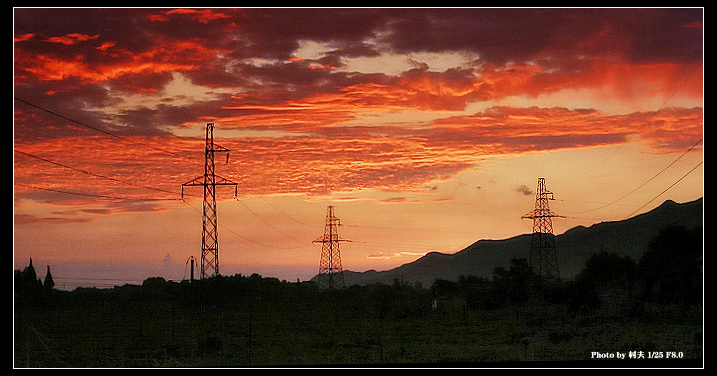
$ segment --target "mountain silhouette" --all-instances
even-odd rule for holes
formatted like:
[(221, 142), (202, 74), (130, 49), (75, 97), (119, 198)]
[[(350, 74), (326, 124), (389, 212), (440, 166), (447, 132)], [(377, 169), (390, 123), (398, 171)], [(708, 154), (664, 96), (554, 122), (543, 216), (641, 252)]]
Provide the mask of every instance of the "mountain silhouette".
[[(703, 197), (694, 201), (679, 204), (669, 199), (652, 211), (621, 221), (602, 222), (588, 227), (577, 226), (555, 237), (555, 243), (561, 278), (565, 280), (573, 279), (580, 272), (591, 255), (604, 251), (623, 257), (627, 256), (638, 262), (645, 251), (650, 240), (659, 234), (660, 229), (671, 226), (682, 226), (688, 229), (703, 227)], [(431, 252), (413, 262), (385, 271), (372, 270), (361, 272), (347, 270), (343, 272), (346, 286), (371, 284), (376, 283), (391, 284), (397, 281), (414, 284), (418, 283), (427, 288), (437, 279), (456, 281), (461, 276), (472, 276), (491, 278), (496, 267), (509, 268), (511, 259), (518, 258), (529, 259), (530, 246), (532, 234), (524, 234), (512, 238), (501, 240), (480, 240), (454, 254)]]

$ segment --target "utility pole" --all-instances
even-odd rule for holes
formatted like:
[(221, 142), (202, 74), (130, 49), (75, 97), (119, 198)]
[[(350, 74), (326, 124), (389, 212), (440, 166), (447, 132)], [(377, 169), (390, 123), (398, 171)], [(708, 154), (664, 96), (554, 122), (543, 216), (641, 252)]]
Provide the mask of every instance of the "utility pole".
[(320, 289), (327, 288), (331, 290), (337, 288), (344, 289), (344, 279), (340, 255), (340, 250), (339, 246), (340, 242), (350, 240), (341, 239), (338, 234), (338, 226), (340, 226), (340, 221), (335, 215), (333, 206), (327, 206), (325, 230), (323, 237), (313, 241), (315, 243), (322, 243), (322, 249), (319, 268), (318, 283)]
[(190, 274), (189, 279), (190, 277), (190, 283), (193, 283), (194, 281), (194, 276), (195, 260), (194, 256), (190, 256), (185, 264), (185, 268), (186, 268), (186, 264), (189, 264), (190, 266)]
[(217, 226), (216, 193), (216, 186), (221, 185), (233, 185), (235, 188), (235, 199), (237, 195), (237, 184), (227, 179), (215, 174), (215, 153), (227, 153), (226, 159), (228, 164), (229, 154), (229, 150), (214, 143), (213, 133), (214, 127), (214, 123), (207, 123), (206, 129), (205, 146), (205, 160), (204, 175), (196, 178), (186, 183), (182, 184), (182, 198), (184, 197), (184, 186), (203, 186), (204, 190), (203, 204), (201, 266), (200, 267), (200, 279), (203, 279), (219, 275), (219, 268)]
[(531, 240), (530, 259), (529, 264), (537, 274), (547, 278), (560, 277), (559, 270), (555, 248), (555, 243), (552, 224), (552, 217), (564, 217), (554, 213), (550, 210), (548, 200), (554, 200), (553, 193), (547, 190), (544, 178), (538, 178), (538, 185), (536, 194), (535, 209), (521, 218), (527, 219), (533, 219), (533, 231)]

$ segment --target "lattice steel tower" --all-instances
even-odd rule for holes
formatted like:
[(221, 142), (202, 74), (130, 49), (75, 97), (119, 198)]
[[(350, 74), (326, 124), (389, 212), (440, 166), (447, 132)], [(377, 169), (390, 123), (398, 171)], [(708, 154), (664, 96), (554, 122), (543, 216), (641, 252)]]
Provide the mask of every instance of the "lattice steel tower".
[(218, 241), (217, 230), (216, 186), (221, 185), (233, 185), (235, 188), (235, 199), (237, 195), (237, 184), (227, 179), (215, 174), (215, 154), (221, 152), (227, 152), (227, 163), (229, 156), (229, 150), (214, 143), (213, 133), (214, 129), (214, 123), (207, 123), (206, 129), (205, 146), (205, 160), (204, 175), (196, 178), (186, 183), (182, 184), (182, 197), (183, 199), (185, 186), (204, 186), (202, 227), (203, 225), (200, 274), (200, 278), (203, 279), (219, 275)]
[(554, 200), (553, 193), (547, 190), (544, 178), (538, 178), (538, 185), (536, 195), (535, 209), (521, 218), (527, 219), (533, 219), (533, 231), (531, 240), (530, 257), (530, 265), (536, 273), (544, 277), (551, 278), (560, 278), (552, 224), (552, 217), (563, 217), (554, 213), (550, 210), (548, 200)]
[(318, 283), (320, 289), (328, 289), (332, 290), (336, 288), (340, 289), (344, 289), (344, 279), (340, 255), (340, 242), (349, 240), (341, 239), (338, 234), (338, 228), (340, 225), (340, 221), (335, 215), (333, 206), (327, 206), (326, 221), (324, 235), (313, 243), (322, 243), (322, 249), (319, 268)]

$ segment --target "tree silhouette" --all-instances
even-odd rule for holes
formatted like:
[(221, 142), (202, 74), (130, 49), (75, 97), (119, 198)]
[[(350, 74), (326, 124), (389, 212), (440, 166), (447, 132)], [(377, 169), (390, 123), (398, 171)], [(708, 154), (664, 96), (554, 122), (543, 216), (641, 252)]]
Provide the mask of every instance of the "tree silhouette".
[(22, 302), (27, 302), (34, 301), (39, 295), (42, 290), (43, 285), (41, 280), (37, 276), (36, 272), (33, 265), (32, 259), (30, 257), (29, 265), (24, 270), (15, 272), (15, 276), (14, 283), (15, 281), (14, 289), (16, 296), (20, 297)]
[(632, 288), (635, 279), (636, 267), (635, 261), (628, 257), (621, 257), (616, 254), (603, 251), (599, 253), (593, 254), (586, 263), (584, 268), (574, 280), (584, 283), (589, 283), (603, 286), (608, 285), (620, 287), (626, 289)]
[(494, 269), (493, 278), (493, 289), (495, 295), (499, 300), (501, 296), (510, 303), (523, 303), (527, 301), (531, 293), (531, 287), (536, 285), (537, 277), (530, 267), (526, 259), (511, 259), (511, 265), (508, 270), (502, 267), (498, 267)]
[(44, 289), (48, 290), (52, 290), (54, 288), (55, 284), (54, 280), (51, 274), (50, 267), (48, 264), (47, 268), (45, 280), (43, 285)]
[(656, 237), (651, 240), (646, 251), (639, 262), (639, 270), (644, 281), (644, 294), (646, 299), (661, 302), (699, 303), (702, 298), (702, 263), (703, 257), (702, 228), (689, 230), (681, 226), (663, 228)]

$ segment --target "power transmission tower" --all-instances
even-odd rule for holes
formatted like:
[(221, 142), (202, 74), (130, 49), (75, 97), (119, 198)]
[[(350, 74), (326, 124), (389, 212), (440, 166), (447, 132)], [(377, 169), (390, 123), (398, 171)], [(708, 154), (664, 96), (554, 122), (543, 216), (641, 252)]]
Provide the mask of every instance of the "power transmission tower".
[(530, 259), (530, 266), (540, 275), (547, 278), (560, 278), (555, 245), (552, 222), (552, 217), (564, 217), (554, 213), (550, 210), (548, 200), (554, 200), (553, 193), (547, 190), (544, 178), (538, 178), (538, 185), (536, 195), (535, 209), (521, 218), (527, 219), (533, 219), (533, 231), (531, 240)]
[(340, 221), (335, 215), (333, 206), (327, 206), (325, 230), (323, 237), (312, 242), (317, 243), (322, 243), (322, 249), (319, 268), (318, 283), (320, 289), (327, 288), (331, 290), (335, 288), (344, 289), (344, 280), (339, 247), (340, 242), (350, 240), (341, 239), (338, 234), (338, 226), (340, 226)]
[(214, 128), (214, 123), (207, 123), (206, 129), (205, 148), (205, 160), (204, 175), (196, 178), (186, 183), (182, 184), (182, 198), (184, 197), (184, 186), (203, 186), (204, 190), (203, 205), (203, 214), (202, 223), (203, 227), (202, 236), (202, 244), (200, 274), (200, 279), (204, 279), (210, 277), (219, 275), (218, 241), (217, 230), (216, 186), (221, 185), (233, 185), (235, 188), (235, 199), (237, 195), (237, 184), (227, 179), (215, 174), (215, 153), (223, 152), (227, 152), (227, 163), (229, 158), (228, 149), (214, 144), (213, 134)]

